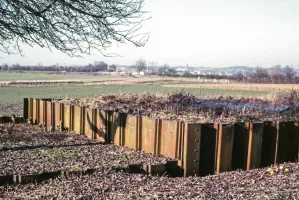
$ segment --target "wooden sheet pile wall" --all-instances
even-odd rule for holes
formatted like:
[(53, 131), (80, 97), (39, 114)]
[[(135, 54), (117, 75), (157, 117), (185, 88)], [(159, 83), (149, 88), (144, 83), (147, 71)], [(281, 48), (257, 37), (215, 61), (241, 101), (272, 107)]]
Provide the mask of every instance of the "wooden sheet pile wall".
[(299, 158), (299, 135), (298, 122), (283, 122), (243, 123), (225, 124), (219, 123), (203, 124), (191, 123), (150, 118), (145, 116), (135, 116), (122, 113), (110, 112), (106, 112), (101, 110), (53, 102), (48, 99), (40, 99), (26, 98), (24, 101), (24, 115), (35, 124), (41, 124), (49, 130), (57, 130), (62, 129), (84, 135), (90, 138), (96, 139), (103, 142), (112, 142), (117, 145), (124, 146), (134, 149), (157, 155), (161, 155), (178, 160), (178, 166), (175, 167), (176, 173), (186, 176), (194, 175), (201, 176), (233, 170), (242, 169), (247, 170), (290, 161), (297, 161)]

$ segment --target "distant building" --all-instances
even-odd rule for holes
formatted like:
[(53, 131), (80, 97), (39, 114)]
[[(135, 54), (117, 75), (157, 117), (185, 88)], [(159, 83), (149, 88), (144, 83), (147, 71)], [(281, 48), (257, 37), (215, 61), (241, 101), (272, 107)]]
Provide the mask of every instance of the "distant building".
[(177, 72), (187, 72), (188, 70), (188, 65), (185, 67), (179, 67), (175, 69)]
[(178, 68), (174, 69), (178, 72), (186, 72), (187, 70), (187, 68), (179, 67), (181, 68)]
[(119, 68), (115, 71), (118, 72), (126, 72), (128, 70), (126, 68), (122, 67), (120, 68)]

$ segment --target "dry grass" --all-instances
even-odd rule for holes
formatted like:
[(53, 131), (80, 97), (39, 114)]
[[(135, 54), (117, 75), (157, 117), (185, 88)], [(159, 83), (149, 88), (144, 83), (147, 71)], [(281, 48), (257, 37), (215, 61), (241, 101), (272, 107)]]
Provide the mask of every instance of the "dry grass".
[(270, 101), (254, 98), (235, 98), (230, 96), (226, 97), (221, 96), (210, 98), (206, 98), (195, 96), (191, 94), (182, 92), (169, 95), (145, 94), (105, 94), (91, 98), (85, 98), (77, 100), (73, 99), (65, 99), (58, 102), (69, 103), (81, 106), (96, 108), (107, 111), (111, 111), (136, 115), (140, 115), (169, 120), (179, 120), (199, 123), (216, 122), (230, 123), (233, 122), (258, 121), (271, 121), (276, 120), (282, 121), (295, 120), (299, 119), (298, 111), (299, 109), (299, 98), (296, 91), (292, 91), (291, 93), (277, 95)]
[(295, 90), (295, 91), (299, 91), (299, 85), (297, 84), (249, 84), (235, 83), (225, 84), (221, 84), (215, 83), (217, 84), (172, 84), (162, 85), (165, 87), (186, 88), (208, 88), (212, 89), (231, 90), (239, 90), (258, 91), (264, 91), (281, 92)]
[(37, 86), (35, 85), (55, 84), (80, 84), (97, 85), (101, 85), (122, 84), (131, 84), (150, 83), (154, 83), (158, 81), (163, 81), (164, 79), (165, 78), (153, 77), (141, 77), (131, 78), (121, 77), (117, 79), (106, 80), (108, 79), (103, 79), (103, 81), (100, 77), (98, 80), (94, 79), (91, 80), (85, 79), (80, 80), (76, 79), (56, 80), (22, 80), (4, 81), (0, 81), (0, 86), (15, 86), (22, 85), (22, 86), (26, 85), (30, 85)]

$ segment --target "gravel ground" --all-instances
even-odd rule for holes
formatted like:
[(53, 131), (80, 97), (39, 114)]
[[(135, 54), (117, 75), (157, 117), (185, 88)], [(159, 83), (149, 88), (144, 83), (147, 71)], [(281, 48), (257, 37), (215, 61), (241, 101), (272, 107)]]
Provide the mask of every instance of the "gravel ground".
[(114, 173), (102, 171), (90, 175), (66, 177), (62, 177), (40, 184), (36, 184), (0, 187), (0, 197), (4, 199), (236, 199), (253, 199), (258, 200), (271, 199), (299, 199), (299, 163), (286, 163), (280, 171), (276, 172), (280, 166), (272, 167), (273, 171), (265, 169), (257, 169), (249, 171), (239, 171), (223, 173), (216, 175), (204, 177), (174, 178), (149, 176), (138, 174)]

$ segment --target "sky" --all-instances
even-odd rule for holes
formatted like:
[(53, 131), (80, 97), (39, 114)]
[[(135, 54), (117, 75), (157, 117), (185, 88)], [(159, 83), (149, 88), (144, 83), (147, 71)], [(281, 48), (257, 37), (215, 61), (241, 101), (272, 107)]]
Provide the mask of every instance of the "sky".
[(32, 48), (28, 46), (22, 45), (25, 56), (0, 54), (0, 64), (3, 63), (11, 64), (16, 63), (27, 65), (34, 65), (40, 63), (44, 65), (60, 64), (65, 65), (81, 65), (95, 62), (96, 61), (104, 61), (109, 64), (130, 65), (134, 64), (138, 59), (143, 59), (149, 62), (154, 62), (160, 65), (167, 64), (171, 66), (185, 66), (187, 65), (197, 67), (201, 66), (208, 67), (251, 66), (271, 67), (277, 64), (283, 65), (299, 66), (299, 0), (293, 0), (183, 0), (145, 0), (145, 10), (150, 12), (151, 19), (145, 22), (142, 29), (151, 33), (149, 40), (144, 47), (136, 48), (130, 43), (109, 49), (108, 53), (118, 53), (120, 57), (107, 58), (97, 52), (93, 52), (93, 54), (82, 58), (74, 58), (55, 50), (51, 51), (37, 47)]

